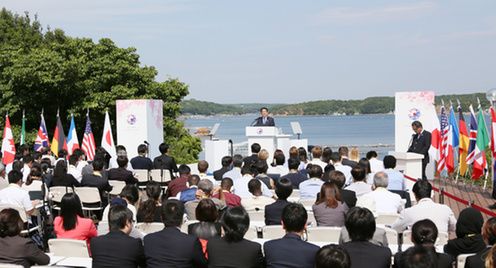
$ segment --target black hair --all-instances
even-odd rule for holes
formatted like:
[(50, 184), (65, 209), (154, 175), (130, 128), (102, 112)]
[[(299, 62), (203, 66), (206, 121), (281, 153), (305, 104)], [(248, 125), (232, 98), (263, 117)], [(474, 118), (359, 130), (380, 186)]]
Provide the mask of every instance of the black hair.
[(62, 149), (58, 151), (58, 156), (57, 154), (58, 158), (60, 158), (65, 159), (68, 154), (67, 150), (63, 149)]
[(322, 153), (321, 160), (326, 163), (330, 163), (328, 162), (332, 159), (330, 158), (333, 152), (331, 148), (329, 147), (324, 147)]
[(258, 191), (262, 191), (261, 188), (262, 187), (261, 183), (259, 179), (251, 179), (248, 183), (248, 188), (249, 192), (253, 194)]
[(201, 179), (198, 175), (194, 174), (195, 175), (191, 175), (188, 179), (188, 182), (189, 186), (195, 185), (199, 185), (198, 184)]
[(352, 241), (367, 241), (371, 239), (376, 229), (375, 219), (372, 213), (369, 209), (360, 207), (352, 207), (347, 213), (345, 219), (345, 226), (347, 230)]
[(288, 232), (299, 232), (303, 231), (307, 222), (308, 216), (307, 212), (305, 208), (302, 204), (296, 203), (288, 203), (283, 209), (281, 219), (284, 225), (284, 229)]
[(334, 183), (337, 187), (341, 189), (344, 185), (346, 181), (346, 177), (345, 176), (341, 171), (336, 170), (330, 172), (328, 178), (329, 176), (329, 181)]
[(344, 146), (342, 146), (338, 148), (338, 152), (340, 156), (348, 156), (349, 151), (348, 147)]
[(265, 173), (267, 172), (268, 168), (267, 162), (263, 160), (258, 160), (255, 164), (254, 166), (256, 167), (258, 174)]
[(109, 211), (108, 218), (109, 227), (110, 231), (117, 231), (123, 229), (126, 225), (128, 223), (132, 222), (133, 214), (126, 206), (120, 205), (113, 205), (115, 206), (111, 206)]
[(278, 165), (284, 165), (285, 161), (285, 157), (284, 154), (275, 154), (274, 156), (275, 164)]
[(400, 255), (399, 267), (410, 268), (437, 268), (438, 260), (437, 255), (434, 250), (418, 245), (409, 248)]
[(25, 184), (27, 185), (31, 185), (34, 180), (34, 178), (39, 178), (40, 181), (41, 179), (43, 174), (41, 168), (42, 167), (38, 164), (39, 165), (34, 165), (31, 168), (30, 172), (28, 176)]
[(117, 159), (117, 163), (120, 168), (125, 168), (128, 163), (128, 158), (125, 156), (118, 156)]
[(233, 180), (231, 178), (227, 177), (226, 177), (222, 179), (221, 184), (221, 188), (226, 190), (230, 189), (233, 185)]
[(322, 168), (318, 165), (311, 165), (308, 170), (308, 174), (310, 177), (311, 178), (321, 178), (323, 173)]
[(22, 230), (23, 230), (24, 226), (24, 224), (21, 218), (19, 213), (16, 209), (10, 208), (4, 208), (0, 213), (0, 237), (4, 238), (9, 236), (10, 237), (19, 235)]
[(140, 212), (142, 212), (143, 218), (143, 222), (153, 222), (155, 217), (156, 210), (159, 209), (157, 206), (160, 196), (161, 192), (161, 188), (159, 183), (155, 181), (149, 181), (146, 186), (145, 192), (148, 197), (147, 201), (142, 202), (139, 208)]
[(330, 157), (331, 161), (335, 163), (336, 162), (342, 161), (341, 160), (341, 155), (337, 152), (333, 152)]
[(197, 164), (197, 166), (198, 172), (203, 173), (205, 173), (208, 169), (209, 165), (207, 161), (203, 160), (200, 160)]
[(421, 179), (423, 180), (418, 180), (414, 185), (412, 189), (413, 192), (416, 198), (420, 200), (420, 199), (425, 198), (431, 198), (432, 186), (427, 180), (425, 180)]
[(173, 199), (168, 199), (163, 202), (162, 207), (161, 214), (162, 220), (166, 228), (167, 227), (180, 227), (183, 221), (183, 217), (185, 209), (184, 205), (181, 201)]
[(73, 193), (67, 193), (61, 198), (60, 211), (60, 215), (63, 220), (63, 228), (67, 231), (71, 230), (75, 228), (77, 224), (77, 216), (83, 217), (81, 202), (77, 194)]
[(367, 152), (366, 154), (366, 158), (369, 160), (372, 158), (376, 158), (378, 156), (377, 152), (372, 150), (372, 151)]
[(293, 170), (297, 170), (300, 164), (300, 160), (296, 158), (289, 158), (288, 161), (288, 168)]
[(358, 166), (362, 167), (365, 170), (366, 174), (370, 174), (371, 173), (371, 169), (369, 160), (366, 158), (361, 158), (358, 163)]
[(330, 172), (335, 170), (335, 168), (333, 164), (327, 164), (324, 169), (324, 174), (327, 174), (327, 177)]
[(327, 245), (319, 249), (315, 257), (315, 268), (326, 268), (330, 267), (337, 268), (351, 268), (351, 259), (347, 251), (342, 246), (336, 245), (330, 244), (332, 245)]
[(356, 166), (352, 168), (351, 173), (352, 176), (355, 181), (364, 181), (366, 177), (366, 173), (365, 169), (359, 166)]
[(304, 147), (299, 147), (298, 150), (298, 155), (299, 159), (301, 162), (305, 162), (306, 164), (308, 157), (307, 152)]
[(225, 233), (224, 239), (229, 242), (238, 242), (242, 240), (245, 234), (248, 230), (250, 225), (250, 219), (248, 214), (244, 208), (240, 206), (236, 207), (228, 208), (223, 215), (222, 221), (222, 225)]
[(229, 167), (233, 161), (233, 158), (230, 156), (225, 156), (223, 157), (222, 157), (221, 161), (221, 165), (224, 167)]
[(79, 160), (79, 156), (75, 154), (72, 154), (69, 158), (69, 164), (74, 166), (76, 165), (78, 160)]
[(411, 125), (412, 125), (412, 127), (418, 128), (422, 128), (422, 123), (419, 121), (413, 121)]
[(121, 198), (125, 198), (130, 204), (134, 205), (139, 199), (139, 189), (134, 185), (129, 184), (124, 187), (119, 195)]
[(236, 167), (241, 168), (243, 164), (243, 157), (241, 155), (237, 154), (235, 154), (232, 159), (233, 166)]
[(246, 164), (242, 167), (241, 172), (241, 174), (244, 175), (249, 174), (253, 175), (254, 174), (253, 170), (254, 172), (252, 165), (250, 164)]
[(167, 153), (169, 149), (169, 145), (165, 143), (161, 143), (159, 146), (159, 150), (161, 154), (165, 154)]
[(24, 156), (23, 157), (23, 163), (26, 164), (30, 163), (34, 161), (34, 158), (29, 154)]
[(24, 165), (22, 161), (18, 160), (15, 160), (12, 164), (12, 170), (16, 170), (21, 172), (23, 168), (23, 164)]
[(383, 159), (383, 164), (385, 169), (394, 169), (396, 166), (396, 162), (397, 162), (395, 157), (391, 155), (386, 155)]
[(251, 152), (254, 153), (258, 154), (260, 152), (261, 148), (260, 144), (256, 143), (253, 143), (251, 146)]
[(138, 155), (139, 154), (144, 154), (146, 153), (148, 149), (147, 150), (147, 145), (143, 144), (140, 144), (137, 148)]
[(189, 166), (184, 164), (181, 164), (178, 169), (179, 174), (181, 175), (185, 175), (190, 174), (191, 170)]
[(79, 148), (78, 148), (74, 150), (72, 154), (72, 155), (76, 155), (79, 159), (81, 156), (85, 156), (85, 154), (83, 150)]
[(434, 245), (438, 235), (438, 230), (436, 226), (432, 221), (428, 219), (424, 219), (424, 220), (417, 221), (417, 222), (413, 224), (412, 229), (411, 238), (413, 243), (416, 244), (421, 245), (432, 246)]
[(23, 176), (22, 172), (12, 169), (8, 174), (8, 182), (12, 184), (16, 184), (20, 181), (22, 180)]
[(283, 177), (278, 180), (275, 185), (275, 193), (280, 200), (287, 200), (288, 197), (292, 194), (293, 190), (292, 184), (290, 180), (286, 178)]
[(65, 177), (67, 173), (67, 165), (65, 161), (61, 160), (58, 160), (56, 164), (54, 169), (53, 176), (55, 178), (57, 178), (61, 180), (65, 179)]
[(102, 171), (104, 167), (104, 159), (103, 159), (100, 157), (95, 157), (92, 163), (93, 169), (95, 171)]
[(199, 221), (208, 222), (215, 222), (217, 219), (219, 214), (217, 208), (215, 204), (211, 199), (206, 198), (201, 200), (200, 201), (195, 210), (196, 219)]

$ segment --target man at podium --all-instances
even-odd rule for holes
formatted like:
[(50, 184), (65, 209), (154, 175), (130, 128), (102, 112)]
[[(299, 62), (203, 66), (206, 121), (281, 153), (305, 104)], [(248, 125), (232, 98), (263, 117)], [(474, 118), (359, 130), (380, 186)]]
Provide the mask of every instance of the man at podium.
[(260, 110), (260, 114), (261, 116), (256, 119), (252, 122), (251, 126), (275, 126), (275, 123), (273, 118), (269, 116), (269, 113), (268, 108), (264, 107), (263, 106)]
[(424, 159), (422, 161), (422, 179), (426, 179), (425, 171), (426, 167), (429, 162), (429, 149), (431, 145), (431, 133), (423, 129), (421, 122), (415, 120), (412, 124), (412, 130), (416, 133), (412, 135), (412, 139), (409, 147), (407, 152), (411, 152), (424, 155)]

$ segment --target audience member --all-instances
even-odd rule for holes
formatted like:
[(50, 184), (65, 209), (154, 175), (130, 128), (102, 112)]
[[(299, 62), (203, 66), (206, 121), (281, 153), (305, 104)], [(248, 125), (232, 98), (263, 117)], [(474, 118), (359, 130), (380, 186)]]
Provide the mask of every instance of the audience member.
[(39, 200), (30, 201), (29, 193), (25, 190), (21, 188), (22, 182), (23, 184), (22, 177), (23, 176), (21, 172), (13, 169), (13, 170), (9, 172), (8, 176), (9, 186), (0, 191), (0, 204), (7, 204), (16, 206), (24, 209), (27, 215), (31, 215), (33, 213), (35, 205), (39, 204)]
[(275, 201), (273, 198), (267, 197), (262, 194), (262, 184), (260, 180), (256, 179), (251, 179), (248, 184), (248, 188), (252, 196), (248, 198), (242, 198), (241, 201), (241, 205), (248, 211), (257, 211), (264, 210), (266, 205), (268, 205), (274, 203)]
[(137, 184), (138, 182), (137, 178), (135, 178), (132, 172), (127, 169), (128, 165), (128, 158), (124, 156), (118, 156), (117, 159), (118, 168), (113, 168), (108, 171), (108, 179), (111, 180), (123, 181), (127, 184)]
[(481, 251), (486, 248), (484, 240), (481, 233), (484, 221), (481, 212), (471, 206), (462, 210), (459, 215), (456, 225), (456, 238), (449, 240), (447, 244), (444, 247), (444, 252), (450, 255), (454, 258), (461, 254), (465, 254), (474, 253)]
[(329, 147), (324, 147), (322, 151), (322, 153), (321, 160), (328, 165), (331, 163), (331, 156), (333, 152), (331, 148)]
[(346, 178), (344, 174), (340, 171), (336, 171), (329, 172), (329, 181), (332, 182), (339, 188), (342, 201), (344, 201), (348, 207), (349, 208), (354, 207), (356, 204), (357, 200), (355, 192), (350, 190), (344, 189), (343, 188), (345, 184)]
[(227, 209), (222, 218), (222, 224), (224, 235), (222, 238), (212, 239), (208, 241), (207, 250), (208, 255), (209, 267), (232, 267), (247, 268), (264, 267), (264, 258), (262, 254), (261, 245), (258, 243), (247, 240), (243, 238), (250, 227), (250, 221), (248, 213), (241, 207), (234, 207)]
[(299, 172), (298, 169), (300, 163), (299, 159), (295, 158), (289, 158), (288, 160), (288, 164), (289, 172), (285, 175), (280, 178), (284, 178), (288, 179), (291, 183), (294, 189), (299, 189), (299, 187), (300, 183), (308, 179), (307, 178), (307, 177)]
[(202, 252), (206, 254), (208, 240), (217, 237), (221, 237), (221, 225), (218, 221), (219, 212), (214, 202), (210, 199), (202, 199), (198, 204), (195, 211), (196, 219), (200, 222), (193, 223), (188, 226), (188, 234), (198, 237), (202, 246)]
[(320, 166), (323, 171), (325, 167), (328, 163), (326, 163), (321, 160), (322, 154), (322, 147), (318, 146), (314, 146), (311, 151), (312, 155), (312, 159), (310, 162), (310, 164)]
[(399, 219), (391, 227), (399, 232), (401, 232), (412, 225), (416, 222), (423, 219), (429, 219), (433, 221), (440, 232), (455, 231), (456, 220), (453, 211), (446, 205), (436, 203), (431, 199), (432, 185), (426, 180), (418, 180), (413, 187), (413, 192), (417, 201), (417, 205), (413, 206), (402, 211)]
[(144, 238), (144, 251), (146, 259), (147, 268), (170, 267), (207, 267), (207, 261), (204, 256), (200, 242), (197, 237), (183, 233), (179, 230), (183, 222), (184, 204), (178, 200), (170, 199), (164, 201), (161, 210), (162, 214), (162, 218), (165, 228), (158, 232), (148, 234)]
[[(22, 186), (21, 188), (29, 192), (46, 192), (46, 189), (43, 188), (43, 181), (42, 177), (43, 173), (42, 173), (40, 164), (37, 163), (33, 164), (33, 165), (26, 181)], [(40, 195), (39, 200), (43, 199), (43, 195)]]
[(79, 187), (80, 186), (80, 182), (72, 175), (67, 173), (67, 165), (65, 161), (58, 161), (55, 166), (55, 168), (53, 172), (53, 176), (51, 182), (50, 187), (55, 186), (75, 187)]
[(71, 175), (80, 183), (82, 178), (82, 170), (77, 168), (79, 160), (79, 159), (78, 155), (74, 154), (72, 154), (69, 158), (69, 165), (67, 171), (67, 173)]
[(166, 192), (166, 196), (167, 198), (176, 196), (178, 193), (188, 188), (187, 185), (186, 185), (190, 176), (191, 170), (187, 165), (181, 164), (178, 169), (179, 174), (178, 178), (172, 180), (168, 185), (167, 191)]
[(391, 250), (387, 247), (379, 246), (370, 242), (376, 229), (376, 225), (374, 217), (371, 211), (365, 208), (355, 207), (350, 209), (346, 216), (345, 225), (351, 239), (352, 240), (341, 245), (350, 255), (352, 263), (351, 268), (358, 268), (365, 267), (374, 268), (389, 268), (391, 264)]
[(153, 161), (153, 166), (155, 169), (168, 170), (169, 170), (171, 179), (172, 178), (174, 178), (174, 172), (178, 172), (178, 168), (177, 166), (174, 158), (168, 155), (169, 150), (169, 146), (165, 143), (161, 143), (159, 146), (159, 150), (161, 154), (161, 155), (156, 157)]
[(243, 159), (244, 165), (252, 165), (258, 161), (258, 153), (260, 152), (261, 148), (260, 144), (256, 143), (254, 143), (250, 146), (251, 150), (251, 155)]
[(148, 149), (147, 145), (145, 144), (140, 144), (137, 149), (138, 155), (130, 160), (131, 165), (133, 169), (136, 169), (149, 170), (153, 169), (153, 163), (151, 159), (147, 157)]
[(339, 189), (334, 183), (330, 182), (326, 182), (322, 185), (319, 198), (316, 202), (312, 207), (313, 212), (318, 226), (329, 226), (340, 227), (344, 226), (345, 216), (349, 208), (341, 199)]
[(281, 176), (287, 175), (289, 171), (287, 165), (286, 166), (285, 156), (283, 152), (281, 150), (278, 154), (275, 153), (273, 159), (274, 157), (274, 166), (270, 166), (268, 170), (267, 171), (268, 174), (278, 174)]
[(197, 163), (198, 175), (200, 177), (200, 181), (202, 179), (206, 179), (211, 181), (214, 185), (218, 185), (218, 183), (214, 178), (212, 175), (209, 175), (207, 174), (209, 165), (207, 161), (203, 160), (201, 160)]
[[(262, 149), (258, 154), (258, 161), (256, 162), (263, 161), (267, 163), (267, 160), (269, 156), (269, 152), (265, 149)], [(257, 164), (255, 163), (257, 162), (253, 163), (253, 165)]]
[[(401, 258), (398, 263), (393, 267), (412, 268), (438, 268), (438, 261), (436, 258), (436, 253), (429, 249), (419, 245), (410, 248), (403, 253)], [(451, 267), (453, 266), (448, 266)]]
[(232, 179), (228, 177), (224, 177), (221, 182), (221, 188), (219, 192), (213, 195), (214, 198), (220, 199), (220, 191), (224, 192), (223, 193), (226, 204), (229, 207), (241, 206), (241, 198), (237, 195), (233, 193), (232, 193), (231, 189), (233, 188), (233, 181)]
[(303, 242), (302, 237), (306, 229), (307, 217), (306, 209), (301, 204), (295, 203), (289, 203), (282, 211), (282, 223), (283, 227), (287, 234), (282, 238), (269, 241), (264, 244), (264, 250), (267, 267), (292, 267), (296, 268), (303, 267), (315, 267), (315, 256), (320, 247), (304, 241)]
[[(493, 246), (496, 245), (496, 218), (493, 217), (487, 220), (484, 224), (482, 228), (482, 235), (487, 247), (480, 251), (478, 251), (475, 255), (467, 257), (465, 267), (468, 268), (482, 268), (487, 267), (485, 264), (485, 258), (495, 251), (491, 250)], [(488, 266), (491, 267), (495, 266)]]
[(29, 154), (29, 148), (27, 148), (27, 154), (25, 155), (23, 155), (22, 159), (23, 167), (21, 171), (22, 171), (23, 175), (23, 182), (26, 182), (27, 178), (30, 173), (31, 170), (30, 170), (34, 162), (34, 158)]
[(365, 170), (366, 176), (366, 180), (364, 180), (368, 183), (366, 184), (373, 185), (373, 177), (375, 173), (372, 173), (371, 171), (370, 162), (365, 158), (360, 158), (358, 162), (358, 166), (363, 168)]
[[(243, 166), (242, 171), (241, 169), (242, 174), (242, 178), (237, 180), (233, 181), (234, 194), (235, 194), (241, 198), (251, 198), (252, 196), (248, 188), (248, 184), (251, 179), (253, 179), (256, 172), (255, 168), (253, 166), (249, 165), (250, 166)], [(269, 188), (263, 182), (262, 185), (262, 194), (267, 197), (272, 197), (273, 195)]]
[(338, 152), (340, 156), (342, 159), (342, 164), (348, 166), (352, 168), (357, 166), (358, 164), (357, 162), (349, 159), (349, 151), (348, 147), (344, 146), (338, 148)]
[[(373, 191), (363, 195), (359, 199), (359, 203), (362, 203), (361, 200), (371, 200), (369, 202), (373, 204), (373, 208), (368, 207), (369, 209), (378, 213), (386, 213), (384, 214), (393, 213), (399, 213), (403, 210), (403, 206), (401, 198), (398, 194), (393, 193), (387, 190), (388, 182), (388, 177), (386, 173), (381, 171), (376, 173), (375, 174), (373, 179), (374, 183), (374, 189)], [(368, 203), (367, 201), (364, 203)]]
[[(0, 190), (2, 190), (7, 187), (8, 187), (9, 184), (7, 179), (6, 178), (6, 173), (5, 166), (4, 164), (0, 162)], [(1, 158), (0, 160), (1, 162)]]
[(255, 178), (259, 180), (263, 183), (270, 189), (274, 189), (274, 180), (270, 177), (267, 174), (268, 166), (266, 161), (260, 160), (255, 163), (255, 167), (257, 171), (257, 174)]
[(485, 258), (485, 267), (495, 267), (496, 261), (496, 246), (492, 246)]
[(273, 203), (265, 206), (264, 212), (265, 222), (266, 225), (281, 225), (281, 220), (283, 209), (290, 203), (286, 200), (291, 194), (293, 190), (291, 182), (286, 178), (282, 177), (276, 184), (275, 189), (275, 193), (277, 197), (276, 201)]
[(148, 199), (140, 204), (137, 213), (137, 222), (143, 222), (147, 223), (154, 222), (161, 222), (161, 204), (160, 202), (161, 188), (159, 183), (154, 181), (149, 181), (146, 186), (145, 191)]
[(104, 167), (104, 163), (102, 158), (96, 157), (95, 158), (92, 163), (93, 168), (93, 172), (90, 174), (84, 174), (81, 182), (81, 186), (94, 187), (98, 188), (101, 198), (103, 202), (107, 199), (105, 193), (112, 191), (112, 186), (108, 182), (107, 178), (103, 176), (102, 172)]
[(357, 197), (359, 197), (372, 191), (372, 189), (371, 185), (370, 185), (365, 182), (366, 176), (366, 171), (362, 167), (356, 166), (352, 168), (351, 173), (353, 178), (353, 182), (348, 186), (345, 188), (348, 190), (354, 191)]
[[(137, 223), (137, 212), (136, 205), (139, 199), (139, 189), (134, 185), (126, 185), (118, 196), (122, 199), (127, 203), (127, 207), (133, 214), (133, 221)], [(106, 206), (103, 212), (102, 221), (106, 221), (108, 218), (108, 216), (111, 204), (107, 205), (109, 206)]]
[(383, 161), (377, 159), (378, 155), (376, 151), (369, 151), (368, 153), (367, 151), (366, 157), (369, 161), (371, 169), (371, 172), (374, 173), (381, 171), (385, 170), (384, 169)]
[(342, 157), (336, 152), (335, 152), (331, 154), (331, 161), (335, 169), (336, 170), (342, 172), (345, 176), (346, 180), (345, 182), (345, 186), (347, 186), (352, 183), (351, 182), (352, 177), (351, 172), (352, 167), (345, 165), (343, 165), (342, 161)]
[(191, 201), (196, 199), (196, 193), (198, 188), (198, 184), (201, 178), (197, 175), (191, 175), (188, 179), (187, 186), (188, 188), (178, 193), (175, 197), (177, 199), (184, 203)]
[(393, 169), (396, 167), (396, 159), (394, 156), (388, 155), (386, 156), (385, 156), (383, 160), (383, 164), (385, 169), (385, 173), (388, 175), (389, 181), (388, 186), (388, 190), (406, 191), (406, 185), (404, 175), (400, 172)]
[(117, 204), (110, 209), (107, 220), (109, 224), (110, 232), (102, 236), (95, 237), (91, 241), (91, 245), (92, 267), (146, 267), (143, 245), (141, 240), (129, 236), (133, 228), (133, 212), (128, 208)]
[(349, 157), (350, 161), (359, 162), (360, 158), (360, 153), (358, 148), (356, 147), (352, 147), (351, 152), (350, 150)]
[(322, 168), (318, 165), (310, 164), (306, 166), (310, 179), (301, 182), (299, 186), (300, 190), (300, 199), (305, 200), (316, 200), (317, 195), (320, 191), (321, 187), (324, 182), (322, 179)]
[[(196, 193), (196, 199), (185, 203), (185, 209), (188, 220), (196, 220), (196, 209), (201, 199), (209, 199), (213, 201), (219, 211), (226, 207), (226, 204), (224, 200), (224, 196), (222, 191), (218, 188), (214, 190), (214, 187), (212, 182), (206, 179), (202, 179), (198, 184), (198, 189)], [(212, 197), (212, 195), (217, 192), (219, 193), (219, 198)]]
[(320, 248), (315, 257), (315, 268), (327, 268), (331, 267), (336, 268), (351, 268), (351, 259), (348, 253), (345, 249), (338, 245), (333, 245), (331, 244)]
[(214, 179), (218, 181), (220, 181), (225, 173), (229, 171), (231, 169), (231, 165), (233, 161), (233, 158), (230, 156), (224, 156), (221, 160), (221, 162), (222, 168), (213, 172)]
[(60, 206), (60, 216), (58, 216), (53, 220), (54, 230), (57, 238), (64, 238), (82, 240), (86, 241), (87, 245), (90, 246), (90, 240), (97, 235), (97, 231), (92, 219), (84, 218), (80, 198), (74, 193), (66, 193), (62, 198)]
[(232, 161), (233, 168), (222, 175), (222, 178), (230, 178), (234, 181), (241, 179), (242, 175), (241, 173), (241, 169), (243, 164), (243, 158), (241, 155), (237, 154), (233, 156)]
[(306, 168), (308, 163), (309, 163), (308, 159), (308, 155), (306, 149), (303, 147), (299, 147), (298, 150), (298, 157), (300, 161), (300, 164), (298, 168), (298, 171), (304, 171)]
[[(0, 213), (0, 263), (18, 265), (25, 267), (29, 267), (33, 265), (48, 265), (50, 261), (50, 257), (37, 247), (35, 243), (30, 238), (22, 237), (20, 234), (24, 226), (23, 222), (17, 210), (9, 208), (5, 208)], [(21, 175), (21, 182), (22, 180), (22, 173)]]

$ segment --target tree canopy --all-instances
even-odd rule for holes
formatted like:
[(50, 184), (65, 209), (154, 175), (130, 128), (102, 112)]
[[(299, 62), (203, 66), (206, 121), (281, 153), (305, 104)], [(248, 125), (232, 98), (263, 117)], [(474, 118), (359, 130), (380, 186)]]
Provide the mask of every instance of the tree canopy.
[[(107, 108), (113, 119), (115, 116), (115, 100), (120, 99), (163, 99), (165, 141), (171, 145), (171, 153), (181, 164), (196, 160), (201, 149), (199, 138), (192, 137), (177, 119), (181, 111), (181, 102), (188, 93), (188, 86), (177, 79), (171, 79), (161, 82), (156, 81), (157, 71), (153, 66), (142, 66), (135, 48), (119, 48), (111, 39), (103, 38), (96, 42), (88, 38), (76, 38), (67, 36), (61, 29), (44, 30), (35, 15), (33, 21), (27, 13), (23, 15), (14, 14), (4, 8), (0, 12), (0, 87), (0, 114), (9, 114), (13, 125), (20, 124), (23, 110), (26, 114), (26, 129), (34, 133), (39, 126), (40, 112), (44, 110), (45, 118), (50, 137), (55, 125), (57, 109), (65, 128), (69, 125), (70, 113), (74, 114), (79, 133), (84, 127), (86, 110), (89, 109), (92, 126), (98, 144), (103, 128), (104, 113)], [(33, 143), (32, 139), (33, 135), (28, 135), (27, 143)]]

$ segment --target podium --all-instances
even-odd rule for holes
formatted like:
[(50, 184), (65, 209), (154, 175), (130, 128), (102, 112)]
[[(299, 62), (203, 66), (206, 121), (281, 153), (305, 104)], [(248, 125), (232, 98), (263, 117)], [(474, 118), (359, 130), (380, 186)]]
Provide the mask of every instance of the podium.
[(403, 175), (404, 174), (416, 179), (422, 178), (422, 162), (424, 155), (408, 152), (400, 152), (390, 151), (389, 154), (393, 156), (397, 159), (396, 170), (403, 171)]

